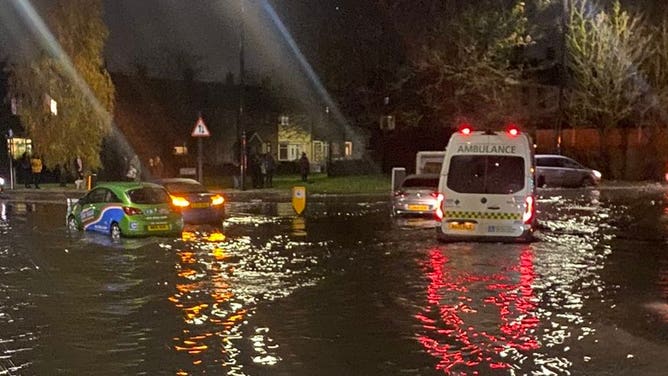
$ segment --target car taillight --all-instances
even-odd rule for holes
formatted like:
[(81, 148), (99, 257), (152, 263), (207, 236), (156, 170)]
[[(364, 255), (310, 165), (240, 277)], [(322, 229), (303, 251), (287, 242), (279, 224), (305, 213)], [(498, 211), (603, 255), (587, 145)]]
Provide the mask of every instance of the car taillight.
[(527, 196), (525, 199), (525, 209), (523, 215), (523, 222), (524, 224), (528, 224), (533, 220), (535, 213), (535, 201), (533, 196)]
[(138, 208), (133, 207), (123, 206), (123, 210), (126, 215), (131, 216), (136, 215), (140, 215), (144, 213)]
[(174, 207), (184, 208), (189, 206), (190, 204), (190, 202), (186, 199), (182, 197), (176, 196), (170, 196), (172, 200), (172, 205), (176, 206)]
[(225, 200), (224, 199), (221, 195), (216, 195), (211, 197), (211, 205), (214, 206), (222, 205), (223, 204)]
[(444, 215), (443, 208), (444, 195), (440, 193), (436, 192), (434, 192), (436, 195), (437, 204), (435, 212), (435, 219), (440, 222), (443, 218)]

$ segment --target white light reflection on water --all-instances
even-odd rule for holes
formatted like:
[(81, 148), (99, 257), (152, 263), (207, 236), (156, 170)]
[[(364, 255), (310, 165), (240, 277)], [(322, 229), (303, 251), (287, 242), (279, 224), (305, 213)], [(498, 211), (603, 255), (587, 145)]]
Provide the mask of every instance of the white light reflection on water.
[[(25, 327), (21, 314), (25, 310), (32, 308), (34, 304), (18, 298), (16, 296), (25, 296), (25, 292), (6, 284), (2, 283), (2, 278), (17, 278), (17, 273), (26, 274), (35, 272), (34, 263), (23, 258), (7, 245), (3, 243), (0, 249), (0, 375), (14, 375), (19, 374), (32, 365), (31, 356), (22, 353), (32, 353), (36, 339), (35, 333)], [(12, 229), (7, 217), (7, 207), (3, 201), (0, 205), (1, 216), (0, 221), (0, 233), (4, 236), (10, 234)]]
[[(272, 366), (281, 361), (279, 346), (272, 338), (268, 327), (252, 327), (249, 322), (259, 304), (288, 296), (297, 289), (314, 285), (320, 279), (311, 268), (319, 262), (314, 256), (301, 253), (309, 243), (293, 241), (290, 236), (276, 235), (260, 241), (248, 236), (229, 238), (221, 232), (206, 233), (184, 232), (182, 244), (175, 245), (175, 251), (181, 260), (174, 266), (180, 280), (170, 301), (183, 312), (183, 330), (181, 335), (174, 338), (174, 349), (189, 355), (192, 361), (192, 370), (178, 370), (180, 375), (197, 374), (214, 366), (229, 375), (247, 375), (243, 365), (248, 363), (247, 359), (260, 366)], [(272, 223), (279, 220), (269, 218), (259, 217), (259, 223)], [(245, 223), (244, 217), (238, 217), (228, 222)], [(305, 225), (299, 231), (306, 231)]]

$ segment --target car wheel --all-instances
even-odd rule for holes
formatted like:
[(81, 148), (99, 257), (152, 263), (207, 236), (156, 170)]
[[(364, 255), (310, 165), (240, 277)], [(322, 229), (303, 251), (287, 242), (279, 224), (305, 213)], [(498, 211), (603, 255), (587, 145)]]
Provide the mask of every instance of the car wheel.
[(595, 182), (589, 177), (584, 177), (582, 180), (580, 185), (583, 187), (590, 187), (595, 185)]
[(119, 223), (114, 222), (111, 224), (110, 233), (111, 237), (114, 239), (119, 239), (121, 236), (121, 230), (118, 224)]
[(70, 231), (79, 231), (80, 228), (79, 227), (74, 216), (75, 215), (70, 215), (67, 219), (67, 226)]
[(538, 177), (537, 182), (537, 187), (543, 188), (546, 187), (544, 175), (543, 177), (542, 175)]

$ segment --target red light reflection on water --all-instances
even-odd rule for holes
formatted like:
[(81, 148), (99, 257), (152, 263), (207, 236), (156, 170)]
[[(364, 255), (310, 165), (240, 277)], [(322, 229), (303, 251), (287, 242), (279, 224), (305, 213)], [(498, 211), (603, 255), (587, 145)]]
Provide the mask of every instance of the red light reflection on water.
[[(431, 250), (427, 275), (430, 282), (427, 288), (427, 306), (416, 317), (422, 325), (423, 332), (418, 335), (418, 339), (428, 353), (438, 359), (436, 369), (449, 373), (466, 374), (466, 368), (470, 369), (471, 374), (478, 374), (480, 369), (509, 369), (512, 365), (509, 360), (501, 356), (501, 352), (510, 348), (525, 352), (538, 349), (540, 346), (533, 333), (540, 322), (535, 314), (537, 303), (532, 287), (535, 276), (532, 251), (527, 247), (520, 253), (518, 265), (514, 265), (500, 273), (490, 275), (454, 274), (447, 266), (449, 259), (439, 250)], [(481, 328), (483, 322), (486, 330)]]

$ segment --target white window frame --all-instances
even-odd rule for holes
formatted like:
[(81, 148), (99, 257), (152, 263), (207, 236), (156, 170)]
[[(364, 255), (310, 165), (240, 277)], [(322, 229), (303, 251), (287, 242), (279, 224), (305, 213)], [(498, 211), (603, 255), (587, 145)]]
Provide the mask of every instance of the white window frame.
[(280, 143), (279, 146), (278, 161), (293, 161), (299, 159), (301, 155), (302, 149), (302, 144)]

